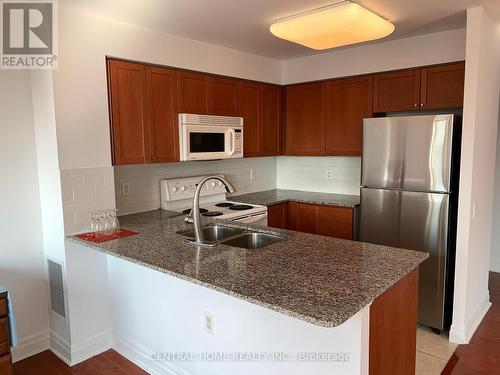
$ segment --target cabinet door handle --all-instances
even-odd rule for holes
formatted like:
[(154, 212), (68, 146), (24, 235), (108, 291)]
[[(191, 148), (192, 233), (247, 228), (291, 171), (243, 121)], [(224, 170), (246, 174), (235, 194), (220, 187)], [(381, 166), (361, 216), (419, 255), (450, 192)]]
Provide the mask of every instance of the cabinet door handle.
[(420, 107), (423, 107), (425, 105), (422, 103), (421, 102)]
[(419, 104), (414, 104), (414, 107), (417, 107), (418, 105)]

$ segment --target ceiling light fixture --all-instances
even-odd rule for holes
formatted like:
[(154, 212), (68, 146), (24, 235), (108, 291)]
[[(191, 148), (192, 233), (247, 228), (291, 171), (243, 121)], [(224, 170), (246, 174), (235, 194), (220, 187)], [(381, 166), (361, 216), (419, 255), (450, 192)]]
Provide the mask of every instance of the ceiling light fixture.
[(382, 38), (392, 33), (395, 28), (393, 24), (359, 4), (347, 0), (324, 7), (305, 12), (278, 20), (270, 26), (270, 32), (279, 38), (294, 42), (316, 50), (320, 50), (343, 46)]

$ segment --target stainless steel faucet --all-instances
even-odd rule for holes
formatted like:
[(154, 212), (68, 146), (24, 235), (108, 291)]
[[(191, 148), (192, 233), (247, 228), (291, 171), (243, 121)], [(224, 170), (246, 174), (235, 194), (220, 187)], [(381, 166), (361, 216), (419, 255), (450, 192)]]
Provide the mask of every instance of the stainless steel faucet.
[(202, 179), (197, 185), (194, 196), (193, 201), (193, 206), (190, 215), (184, 220), (189, 223), (193, 223), (194, 228), (195, 242), (193, 243), (201, 245), (205, 244), (204, 241), (203, 233), (201, 229), (201, 219), (199, 206), (199, 202), (202, 186), (208, 181), (214, 179), (222, 182), (225, 186), (227, 192), (232, 193), (236, 191), (233, 185), (222, 176), (209, 176)]

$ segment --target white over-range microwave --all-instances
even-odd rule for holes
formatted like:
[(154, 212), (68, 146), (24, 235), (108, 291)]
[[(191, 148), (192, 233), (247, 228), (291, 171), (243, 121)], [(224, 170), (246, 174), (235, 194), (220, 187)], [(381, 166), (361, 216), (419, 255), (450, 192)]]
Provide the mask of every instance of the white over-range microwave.
[(179, 115), (179, 141), (180, 161), (197, 160), (208, 160), (234, 158), (243, 158), (243, 117), (214, 116), (210, 115), (187, 114), (183, 113)]

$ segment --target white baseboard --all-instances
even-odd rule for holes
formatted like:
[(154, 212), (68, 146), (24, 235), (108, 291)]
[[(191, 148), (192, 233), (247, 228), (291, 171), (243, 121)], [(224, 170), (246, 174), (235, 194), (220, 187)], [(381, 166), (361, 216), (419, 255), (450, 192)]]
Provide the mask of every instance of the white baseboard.
[(113, 335), (113, 349), (129, 360), (149, 373), (155, 375), (193, 375), (190, 373), (183, 369), (163, 361), (155, 361), (150, 358), (150, 354), (153, 352), (145, 347), (141, 344), (133, 340), (125, 338), (119, 335)]
[(452, 324), (451, 326), (449, 338), (450, 341), (457, 344), (468, 344), (476, 330), (491, 306), (492, 305), (489, 298), (489, 294), (488, 292), (482, 303), (473, 316), (471, 320), (464, 325)]
[(71, 344), (71, 362), (70, 367), (84, 361), (96, 355), (108, 350), (112, 348), (112, 334), (111, 329), (105, 331), (92, 336), (83, 342), (76, 344)]
[(69, 366), (73, 366), (107, 350), (111, 349), (112, 345), (112, 337), (111, 330), (107, 330), (89, 338), (81, 343), (73, 345), (69, 343), (62, 337), (55, 332), (51, 330), (50, 345), (50, 350), (58, 357)]
[(19, 361), (49, 349), (50, 348), (49, 339), (49, 330), (44, 330), (44, 331), (20, 338), (19, 338), (17, 346), (12, 348), (12, 358), (13, 362)]
[(69, 342), (61, 336), (54, 331), (52, 329), (50, 332), (50, 349), (55, 355), (69, 366), (71, 365), (71, 347)]

